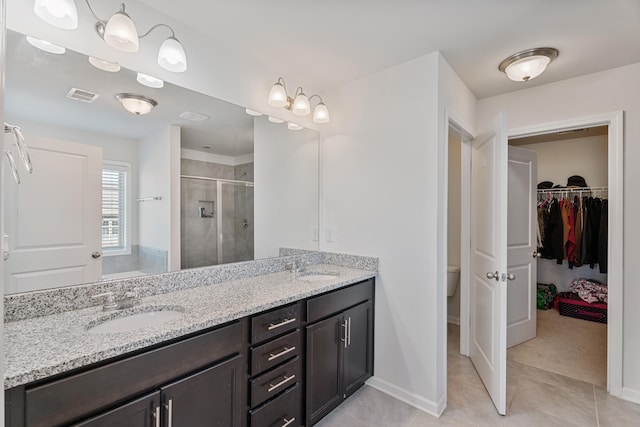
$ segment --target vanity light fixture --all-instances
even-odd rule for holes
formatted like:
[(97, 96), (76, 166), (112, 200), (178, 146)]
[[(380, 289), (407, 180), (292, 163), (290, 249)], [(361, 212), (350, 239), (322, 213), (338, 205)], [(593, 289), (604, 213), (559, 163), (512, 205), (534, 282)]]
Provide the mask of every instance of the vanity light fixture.
[(121, 93), (116, 95), (116, 99), (118, 99), (126, 110), (136, 115), (143, 115), (147, 114), (157, 105), (156, 101), (143, 95), (127, 93)]
[(148, 87), (155, 88), (162, 88), (164, 85), (164, 81), (155, 77), (146, 74), (140, 73), (138, 71), (137, 75), (136, 80), (141, 84)]
[(43, 51), (54, 54), (63, 54), (67, 51), (64, 47), (56, 45), (50, 42), (32, 37), (30, 36), (26, 36), (27, 42), (33, 46)]
[(248, 115), (257, 117), (258, 116), (262, 116), (263, 114), (263, 113), (253, 110), (246, 108), (245, 111)]
[(294, 130), (294, 131), (303, 129), (303, 126), (296, 124), (292, 122), (288, 122), (288, 124), (287, 126), (289, 130)]
[[(186, 55), (183, 47), (175, 36), (175, 32), (169, 25), (162, 23), (154, 25), (144, 34), (139, 34), (134, 22), (125, 10), (125, 4), (121, 3), (121, 8), (106, 21), (96, 15), (88, 0), (85, 1), (91, 13), (97, 21), (95, 25), (96, 32), (107, 44), (123, 52), (137, 52), (139, 48), (139, 39), (143, 38), (159, 27), (166, 27), (172, 34), (164, 40), (159, 49), (157, 62), (163, 68), (169, 71), (176, 72), (186, 71), (187, 67)], [(35, 0), (34, 10), (37, 16), (49, 23), (60, 28), (73, 29), (77, 28), (77, 11), (72, 0)], [(70, 19), (60, 21), (66, 17), (71, 17), (75, 20), (73, 25), (66, 22)]]
[(557, 49), (548, 47), (542, 47), (525, 50), (512, 55), (502, 61), (499, 65), (499, 70), (505, 73), (511, 81), (528, 81), (538, 76), (544, 72), (549, 63), (553, 61), (557, 57), (559, 53)]
[(37, 16), (44, 21), (52, 25), (62, 29), (76, 29), (78, 26), (78, 20), (77, 9), (73, 0), (36, 0), (34, 4), (34, 11)]
[(117, 72), (121, 69), (120, 65), (97, 58), (90, 56), (88, 60), (90, 64), (99, 69), (104, 71), (111, 72)]
[(285, 83), (283, 78), (279, 77), (277, 81), (272, 87), (269, 94), (268, 101), (269, 105), (277, 107), (283, 107), (297, 115), (304, 116), (309, 114), (311, 110), (311, 105), (310, 101), (316, 96), (320, 101), (316, 106), (314, 110), (313, 119), (314, 123), (325, 123), (329, 122), (330, 118), (328, 110), (321, 97), (315, 94), (310, 97), (306, 97), (302, 87), (298, 87), (295, 92), (293, 98), (288, 96)]
[(284, 120), (282, 120), (278, 118), (271, 116), (270, 117), (269, 115), (268, 120), (273, 123), (278, 124), (284, 123)]

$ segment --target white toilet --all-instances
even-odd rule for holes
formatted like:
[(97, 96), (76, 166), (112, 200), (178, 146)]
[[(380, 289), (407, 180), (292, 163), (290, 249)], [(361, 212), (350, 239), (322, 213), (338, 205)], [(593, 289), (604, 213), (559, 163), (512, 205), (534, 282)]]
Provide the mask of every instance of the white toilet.
[(447, 296), (449, 297), (454, 296), (457, 290), (459, 282), (460, 270), (459, 266), (448, 265), (447, 272)]

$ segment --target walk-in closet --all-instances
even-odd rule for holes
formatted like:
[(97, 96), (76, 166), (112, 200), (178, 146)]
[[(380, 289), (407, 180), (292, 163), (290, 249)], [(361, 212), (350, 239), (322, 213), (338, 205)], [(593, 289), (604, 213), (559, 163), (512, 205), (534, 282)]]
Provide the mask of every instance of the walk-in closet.
[(537, 218), (532, 219), (537, 225), (537, 250), (531, 255), (536, 257), (537, 307), (536, 338), (510, 348), (506, 356), (509, 361), (524, 364), (605, 387), (607, 383), (607, 324), (608, 204), (608, 126), (600, 126), (510, 140), (508, 144), (535, 152), (537, 159)]

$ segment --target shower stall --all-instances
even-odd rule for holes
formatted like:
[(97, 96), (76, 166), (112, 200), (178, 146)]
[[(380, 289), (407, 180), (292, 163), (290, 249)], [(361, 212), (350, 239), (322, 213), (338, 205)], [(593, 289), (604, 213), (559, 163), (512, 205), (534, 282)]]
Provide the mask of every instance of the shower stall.
[(254, 182), (196, 176), (181, 175), (181, 268), (192, 268), (254, 259)]

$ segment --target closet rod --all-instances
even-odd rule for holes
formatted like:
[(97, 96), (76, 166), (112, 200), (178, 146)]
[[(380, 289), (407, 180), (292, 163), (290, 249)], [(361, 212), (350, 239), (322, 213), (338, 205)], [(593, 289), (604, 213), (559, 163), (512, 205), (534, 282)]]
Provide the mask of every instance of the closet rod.
[(608, 187), (575, 187), (571, 188), (562, 188), (542, 189), (538, 189), (537, 192), (539, 194), (548, 194), (571, 193), (583, 193), (604, 192), (608, 191)]

